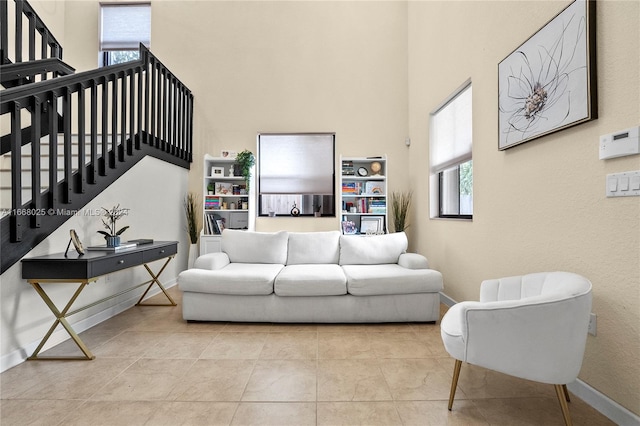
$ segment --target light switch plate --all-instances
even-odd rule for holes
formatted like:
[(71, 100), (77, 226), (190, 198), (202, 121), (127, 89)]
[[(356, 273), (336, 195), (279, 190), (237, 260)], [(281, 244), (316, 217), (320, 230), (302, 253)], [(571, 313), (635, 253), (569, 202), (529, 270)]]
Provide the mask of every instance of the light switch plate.
[(640, 196), (640, 171), (628, 171), (630, 172), (625, 172), (613, 174), (608, 174), (606, 177), (606, 197), (613, 197)]

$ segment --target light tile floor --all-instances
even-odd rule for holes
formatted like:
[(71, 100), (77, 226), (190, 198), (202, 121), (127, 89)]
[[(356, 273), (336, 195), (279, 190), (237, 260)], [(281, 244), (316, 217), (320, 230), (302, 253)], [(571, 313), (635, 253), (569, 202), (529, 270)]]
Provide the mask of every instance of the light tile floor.
[[(454, 362), (443, 349), (438, 324), (307, 325), (212, 323), (187, 323), (181, 319), (181, 294), (176, 287), (169, 290), (179, 307), (134, 307), (82, 333), (81, 337), (98, 358), (92, 361), (28, 361), (0, 374), (1, 401), (0, 418), (1, 426), (28, 425), (423, 425), (563, 425), (562, 415), (552, 386), (525, 381), (464, 364), (452, 412), (446, 408)], [(575, 425), (608, 425), (613, 423), (574, 396), (569, 408)], [(68, 340), (42, 355), (71, 354), (78, 349)]]

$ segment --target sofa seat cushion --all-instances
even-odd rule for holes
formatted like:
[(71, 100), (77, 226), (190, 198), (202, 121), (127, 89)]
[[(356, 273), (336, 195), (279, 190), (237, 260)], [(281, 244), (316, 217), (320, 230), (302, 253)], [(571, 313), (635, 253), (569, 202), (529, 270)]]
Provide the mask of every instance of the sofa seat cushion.
[(190, 269), (179, 274), (178, 281), (181, 291), (236, 295), (267, 295), (273, 293), (274, 280), (284, 266), (280, 264), (254, 264), (232, 263), (218, 270)]
[(326, 264), (322, 265), (312, 264), (307, 265), (289, 265), (283, 268), (275, 280), (274, 289), (275, 294), (279, 296), (318, 296), (343, 295), (347, 293), (346, 280), (345, 274), (340, 266), (333, 264)]
[(408, 269), (396, 264), (384, 264), (380, 265), (346, 265), (342, 266), (347, 278), (347, 289), (349, 294), (361, 296), (439, 292), (443, 289), (443, 282), (441, 273), (431, 269)]

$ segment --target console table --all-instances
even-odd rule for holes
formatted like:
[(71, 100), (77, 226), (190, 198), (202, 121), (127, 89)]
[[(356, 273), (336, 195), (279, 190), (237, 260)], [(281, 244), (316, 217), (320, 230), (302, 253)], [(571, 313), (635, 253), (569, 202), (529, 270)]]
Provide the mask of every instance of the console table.
[[(177, 241), (161, 241), (113, 252), (109, 251), (88, 251), (85, 255), (80, 255), (75, 252), (61, 253), (25, 259), (22, 260), (22, 278), (27, 280), (33, 287), (56, 317), (54, 322), (34, 352), (27, 360), (67, 360), (72, 359), (91, 360), (95, 357), (75, 332), (66, 319), (70, 316), (103, 302), (143, 286), (148, 286), (138, 301), (135, 305), (162, 306), (176, 306), (175, 302), (166, 291), (158, 278), (177, 252)], [(85, 287), (89, 284), (96, 281), (101, 276), (114, 272), (134, 267), (143, 264), (152, 279), (108, 297), (99, 300), (77, 309), (70, 311), (71, 307)], [(51, 357), (37, 356), (56, 328), (58, 324), (62, 325), (85, 356)], [(55, 284), (58, 283), (77, 283), (78, 287), (67, 302), (62, 310), (59, 310), (44, 290), (41, 284)], [(141, 304), (143, 299), (154, 284), (160, 288), (170, 302), (162, 304)], [(147, 264), (160, 259), (166, 259), (158, 273), (154, 274)]]

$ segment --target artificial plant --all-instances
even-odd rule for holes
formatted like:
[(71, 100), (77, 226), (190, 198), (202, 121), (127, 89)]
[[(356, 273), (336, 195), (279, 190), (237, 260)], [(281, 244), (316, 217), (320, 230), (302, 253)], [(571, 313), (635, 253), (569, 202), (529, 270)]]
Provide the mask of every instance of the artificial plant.
[(199, 202), (197, 194), (190, 192), (186, 194), (184, 199), (183, 204), (185, 212), (187, 224), (187, 232), (191, 243), (195, 245), (198, 241), (199, 225), (199, 219), (198, 210)]
[(251, 169), (255, 163), (255, 159), (254, 154), (250, 151), (246, 149), (236, 155), (236, 162), (240, 168), (240, 174), (244, 177), (246, 184), (246, 190), (248, 194), (249, 192), (251, 173)]
[(407, 219), (408, 214), (412, 198), (413, 193), (412, 189), (407, 191), (393, 191), (391, 195), (392, 211), (394, 227), (395, 232), (401, 232), (408, 228)]

